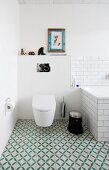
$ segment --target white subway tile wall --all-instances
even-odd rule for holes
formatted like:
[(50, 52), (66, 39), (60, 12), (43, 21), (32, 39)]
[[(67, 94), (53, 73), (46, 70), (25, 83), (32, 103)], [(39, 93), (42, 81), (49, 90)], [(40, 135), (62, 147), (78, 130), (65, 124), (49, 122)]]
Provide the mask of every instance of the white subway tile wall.
[(96, 98), (92, 96), (88, 93), (82, 89), (81, 90), (81, 100), (82, 108), (81, 106), (82, 110), (82, 113), (83, 121), (89, 128), (91, 132), (95, 138), (96, 140), (98, 136), (98, 132), (97, 119), (98, 121), (97, 112), (97, 102)]
[(71, 57), (71, 85), (73, 82), (75, 78), (76, 83), (80, 85), (80, 86), (95, 85), (93, 86), (98, 85), (109, 85), (109, 79), (106, 79), (105, 76), (109, 74), (109, 57), (99, 56), (82, 56), (78, 57)]
[(81, 100), (82, 108), (82, 112), (83, 120), (88, 126), (91, 132), (95, 138), (96, 140), (101, 141), (109, 141), (109, 100), (107, 99), (102, 99), (104, 98), (98, 99), (98, 98), (93, 96), (89, 93), (82, 89), (81, 90), (81, 96), (82, 102)]

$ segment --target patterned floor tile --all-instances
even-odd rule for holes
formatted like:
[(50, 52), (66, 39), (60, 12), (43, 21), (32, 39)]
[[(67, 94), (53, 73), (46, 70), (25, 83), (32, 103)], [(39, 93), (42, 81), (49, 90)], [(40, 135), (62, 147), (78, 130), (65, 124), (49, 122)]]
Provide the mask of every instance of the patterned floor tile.
[(2, 169), (5, 170), (12, 169), (12, 170), (16, 169), (17, 163), (18, 154), (17, 153), (13, 153), (11, 154), (10, 152), (9, 154), (5, 155), (7, 154), (2, 154), (1, 158), (0, 159), (0, 164)]
[(55, 120), (52, 126), (45, 128), (39, 127), (36, 125), (34, 120), (18, 120), (10, 138), (8, 142), (0, 159), (0, 170), (109, 170), (109, 142), (97, 142), (89, 131), (87, 127), (83, 124), (84, 133), (80, 135), (75, 135), (71, 133), (67, 130), (68, 124), (68, 120)]
[(28, 168), (28, 170), (31, 169), (35, 170), (36, 168), (36, 147), (32, 145), (30, 145), (32, 144), (28, 142), (28, 144), (26, 143), (27, 144), (23, 143), (22, 146), (22, 147), (18, 156), (16, 169), (18, 170), (19, 168), (23, 168), (27, 170)]
[(37, 169), (39, 169), (41, 167), (46, 169), (50, 168), (48, 169), (55, 169), (54, 156), (54, 151), (53, 147), (52, 143), (53, 144), (49, 138), (48, 134), (47, 136), (43, 135), (43, 138), (41, 135), (40, 141), (37, 142), (37, 150), (36, 148), (37, 156), (36, 158), (37, 162)]

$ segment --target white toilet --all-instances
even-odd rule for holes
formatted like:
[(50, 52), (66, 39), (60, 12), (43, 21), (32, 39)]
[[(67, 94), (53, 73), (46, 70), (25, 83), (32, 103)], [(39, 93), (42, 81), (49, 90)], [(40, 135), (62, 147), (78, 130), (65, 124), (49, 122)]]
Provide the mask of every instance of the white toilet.
[(33, 116), (34, 114), (35, 121), (38, 126), (45, 127), (52, 125), (54, 119), (56, 107), (56, 103), (55, 98), (53, 95), (35, 95), (32, 100)]

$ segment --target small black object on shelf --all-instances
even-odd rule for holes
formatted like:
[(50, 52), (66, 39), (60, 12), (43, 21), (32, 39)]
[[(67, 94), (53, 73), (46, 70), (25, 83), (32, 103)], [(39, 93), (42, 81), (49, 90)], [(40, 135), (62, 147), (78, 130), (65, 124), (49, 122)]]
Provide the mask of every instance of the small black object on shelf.
[(21, 55), (25, 55), (24, 50), (22, 47), (21, 51)]
[(35, 52), (31, 51), (27, 54), (31, 55), (35, 55)]
[(44, 47), (40, 47), (42, 48), (39, 48), (38, 53), (38, 55), (46, 55), (44, 52)]
[(68, 130), (70, 133), (77, 134), (82, 134), (83, 133), (82, 120), (81, 114), (77, 112), (70, 112), (69, 117), (69, 121)]

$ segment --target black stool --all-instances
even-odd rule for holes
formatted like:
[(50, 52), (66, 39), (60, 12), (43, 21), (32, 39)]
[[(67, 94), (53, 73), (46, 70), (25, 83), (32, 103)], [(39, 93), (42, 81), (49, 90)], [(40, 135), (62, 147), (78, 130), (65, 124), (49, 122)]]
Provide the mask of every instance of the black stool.
[(82, 118), (81, 113), (77, 112), (70, 112), (69, 116), (69, 120), (68, 131), (74, 134), (82, 134), (83, 132), (82, 122)]

